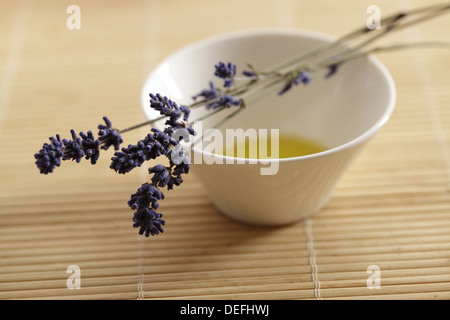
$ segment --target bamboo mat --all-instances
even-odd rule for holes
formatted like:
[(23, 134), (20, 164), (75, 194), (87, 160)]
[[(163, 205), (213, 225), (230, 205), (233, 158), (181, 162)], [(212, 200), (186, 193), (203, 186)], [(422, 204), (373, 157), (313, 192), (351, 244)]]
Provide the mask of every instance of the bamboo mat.
[[(139, 103), (139, 93), (145, 77), (157, 63), (175, 50), (202, 38), (234, 30), (262, 27), (283, 27), (308, 29), (339, 36), (366, 22), (368, 1), (311, 1), (307, 3), (292, 0), (224, 1), (86, 1), (29, 1), (0, 1), (0, 210), (0, 299), (450, 299), (450, 51), (427, 48), (377, 55), (393, 75), (398, 91), (397, 107), (390, 121), (371, 142), (340, 182), (330, 202), (320, 213), (304, 221), (283, 228), (260, 228), (238, 224), (222, 216), (209, 201), (204, 188), (193, 175), (188, 175), (182, 186), (166, 194), (160, 208), (167, 222), (164, 234), (151, 238), (140, 237), (132, 226), (132, 212), (126, 205), (130, 195), (149, 178), (145, 168), (120, 176), (109, 169), (108, 156), (101, 157), (97, 165), (65, 163), (51, 175), (41, 176), (34, 164), (33, 155), (51, 135), (69, 136), (69, 128), (80, 132), (95, 128), (105, 114), (121, 129), (144, 120)], [(449, 40), (450, 15), (391, 36), (390, 40)], [(383, 15), (439, 1), (377, 1)], [(81, 29), (72, 31), (66, 27), (67, 7), (76, 3), (81, 9)], [(79, 266), (81, 289), (67, 289), (68, 266)], [(126, 134), (125, 143), (133, 143), (146, 133), (144, 129)], [(372, 288), (370, 278), (380, 274), (380, 289)]]

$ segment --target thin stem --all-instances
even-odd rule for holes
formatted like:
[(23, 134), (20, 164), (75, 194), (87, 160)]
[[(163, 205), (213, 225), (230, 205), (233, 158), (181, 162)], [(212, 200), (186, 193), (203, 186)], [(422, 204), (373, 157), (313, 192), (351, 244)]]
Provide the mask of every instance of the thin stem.
[[(382, 30), (382, 32), (378, 33), (357, 46), (350, 48), (345, 48), (341, 52), (328, 57), (321, 61), (315, 64), (310, 63), (307, 69), (316, 70), (333, 64), (337, 64), (349, 60), (354, 57), (358, 57), (367, 54), (367, 52), (361, 52), (360, 50), (384, 36), (388, 33), (396, 30), (400, 30), (409, 26), (417, 24), (438, 16), (445, 13), (450, 9), (450, 5), (439, 5), (430, 7), (420, 10), (416, 10), (410, 13), (399, 14), (389, 17), (387, 22), (390, 24)], [(423, 13), (423, 16), (404, 23), (402, 25), (401, 21), (404, 21), (406, 16), (413, 14)], [(302, 62), (302, 66), (294, 66), (286, 72), (291, 72), (291, 70), (297, 71), (304, 67)], [(427, 14), (424, 14), (428, 11), (431, 11)], [(340, 41), (339, 40), (333, 44), (333, 45)]]
[[(369, 29), (365, 26), (357, 29), (343, 36), (331, 43), (324, 45), (271, 67), (258, 73), (265, 76), (250, 79), (245, 83), (230, 90), (220, 93), (235, 96), (240, 96), (241, 100), (245, 97), (251, 97), (262, 89), (264, 92), (249, 100), (248, 105), (252, 104), (266, 96), (279, 87), (286, 84), (283, 78), (287, 80), (295, 73), (304, 70), (314, 71), (335, 64), (339, 64), (371, 53), (399, 49), (414, 46), (437, 45), (449, 45), (444, 43), (430, 42), (426, 42), (411, 44), (404, 44), (368, 49), (363, 51), (362, 49), (384, 36), (396, 30), (400, 30), (436, 17), (445, 13), (450, 9), (450, 3), (430, 6), (394, 14), (381, 20), (382, 25), (384, 26), (383, 30), (373, 34), (374, 29)], [(159, 117), (119, 131), (119, 133), (123, 133), (151, 124), (164, 118), (164, 116)], [(221, 97), (214, 99), (196, 101), (187, 107), (191, 109), (213, 103), (219, 101)], [(355, 47), (340, 47), (344, 44), (347, 44), (349, 40), (353, 40), (366, 35), (371, 35)], [(203, 116), (197, 120), (202, 120), (223, 110), (224, 109), (220, 108)], [(340, 49), (336, 53), (332, 54), (335, 49)], [(229, 119), (231, 114), (223, 120)], [(321, 58), (325, 53), (328, 56)], [(282, 72), (285, 68), (289, 69)]]
[(366, 53), (373, 53), (383, 51), (388, 51), (407, 48), (414, 47), (422, 47), (420, 46), (427, 47), (440, 47), (438, 46), (446, 47), (450, 47), (450, 42), (426, 41), (424, 42), (409, 43), (403, 44), (397, 44), (389, 46), (377, 47), (376, 47), (372, 49), (368, 52)]
[[(341, 57), (341, 59), (336, 60), (332, 63), (337, 64), (342, 64), (342, 63), (375, 53), (379, 52), (383, 52), (396, 50), (413, 47), (450, 47), (450, 42), (436, 42), (430, 41), (428, 42), (418, 42), (414, 43), (398, 44), (387, 46), (375, 47), (365, 51), (360, 51)], [(330, 66), (329, 62), (326, 61), (317, 65), (315, 69), (312, 67), (310, 68), (314, 71)]]
[[(341, 37), (332, 43), (323, 45), (302, 55), (293, 58), (271, 68), (271, 70), (280, 70), (303, 61), (309, 58), (317, 58), (317, 56), (323, 53), (329, 54), (329, 51), (347, 42), (352, 39), (368, 34), (377, 29), (370, 29), (364, 26)], [(390, 31), (391, 27), (403, 20), (407, 17), (418, 14), (425, 13), (429, 11), (437, 11), (438, 14), (442, 13), (450, 8), (450, 4), (441, 4), (417, 9), (406, 12), (393, 14), (381, 20), (381, 24), (383, 25), (387, 24), (388, 33)], [(422, 20), (418, 19), (409, 24), (414, 24)], [(369, 41), (367, 44), (378, 38), (378, 34), (374, 39)], [(433, 16), (428, 16), (425, 20), (430, 18)]]
[(120, 134), (130, 131), (131, 131), (138, 128), (148, 125), (153, 124), (153, 123), (163, 119), (166, 117), (164, 116), (163, 116), (150, 120), (146, 121), (136, 125), (120, 130), (119, 131)]

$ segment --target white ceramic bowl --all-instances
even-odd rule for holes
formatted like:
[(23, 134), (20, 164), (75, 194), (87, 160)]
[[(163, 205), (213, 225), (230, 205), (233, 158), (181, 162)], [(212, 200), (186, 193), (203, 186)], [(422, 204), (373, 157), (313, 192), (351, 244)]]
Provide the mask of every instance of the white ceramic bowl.
[[(261, 225), (281, 225), (294, 222), (318, 212), (328, 201), (339, 179), (366, 143), (386, 122), (394, 109), (396, 93), (394, 82), (385, 67), (372, 55), (342, 65), (334, 76), (326, 80), (323, 72), (314, 73), (311, 85), (295, 87), (283, 96), (271, 95), (246, 109), (226, 123), (226, 128), (279, 129), (282, 134), (291, 134), (313, 139), (329, 147), (326, 151), (306, 156), (275, 160), (279, 166), (276, 175), (261, 175), (261, 168), (269, 166), (260, 162), (253, 164), (194, 164), (191, 169), (203, 183), (210, 196), (211, 200), (220, 211), (231, 218), (246, 223)], [(188, 46), (171, 55), (156, 67), (143, 86), (141, 100), (143, 110), (147, 118), (152, 119), (159, 114), (149, 108), (149, 93), (160, 93), (169, 97), (179, 104), (191, 104), (193, 95), (208, 87), (209, 81), (213, 80), (219, 86), (223, 81), (214, 77), (214, 65), (220, 61), (233, 62), (242, 70), (248, 62), (260, 70), (336, 39), (332, 37), (305, 31), (277, 29), (266, 30), (252, 30), (216, 36)], [(221, 157), (226, 160), (231, 158), (204, 152), (199, 146), (193, 149), (193, 157), (209, 160)], [(191, 113), (191, 120), (207, 111), (203, 107)], [(203, 129), (207, 128), (218, 120), (213, 118), (203, 122)]]

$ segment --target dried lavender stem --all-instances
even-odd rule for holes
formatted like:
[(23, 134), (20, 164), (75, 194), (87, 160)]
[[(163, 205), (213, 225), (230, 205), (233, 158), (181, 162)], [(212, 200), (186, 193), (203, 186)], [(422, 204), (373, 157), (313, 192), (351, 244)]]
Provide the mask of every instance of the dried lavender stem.
[[(350, 55), (348, 55), (341, 59), (337, 60), (336, 64), (337, 63), (342, 63), (371, 54), (378, 52), (389, 51), (407, 48), (414, 47), (421, 47), (419, 46), (428, 47), (450, 47), (450, 42), (418, 42), (416, 43), (399, 44), (379, 47), (375, 47), (369, 50), (356, 52)], [(322, 65), (317, 67), (316, 71), (317, 70), (327, 66), (329, 64), (325, 63)]]
[[(351, 50), (355, 51), (373, 42), (395, 29), (399, 30), (412, 25), (428, 20), (444, 13), (450, 9), (450, 4), (442, 5), (426, 7), (399, 14), (398, 13), (381, 20), (381, 24), (387, 24), (384, 31), (370, 38), (355, 48), (345, 49), (344, 53)], [(298, 63), (303, 62), (308, 59), (311, 58), (317, 59), (318, 55), (325, 53), (329, 55), (329, 51), (347, 42), (351, 39), (367, 34), (376, 29), (368, 29), (367, 27), (363, 27), (340, 38), (331, 44), (327, 44), (300, 56), (276, 66), (272, 69), (283, 69)], [(427, 13), (425, 12), (431, 11), (431, 13), (421, 18), (416, 18), (416, 19), (399, 26), (401, 20), (413, 15)]]
[[(272, 67), (261, 73), (267, 77), (259, 77), (252, 79), (243, 85), (234, 88), (227, 91), (226, 93), (234, 96), (238, 95), (249, 96), (258, 89), (258, 85), (266, 89), (276, 85), (280, 79), (287, 78), (292, 72), (306, 69), (314, 71), (324, 68), (332, 64), (337, 64), (372, 53), (377, 52), (404, 48), (416, 45), (436, 45), (436, 43), (426, 43), (399, 45), (388, 47), (380, 47), (362, 52), (361, 49), (372, 43), (390, 32), (403, 29), (412, 25), (420, 23), (438, 16), (445, 13), (450, 9), (450, 4), (442, 4), (411, 10), (407, 12), (394, 14), (381, 20), (381, 24), (388, 24), (383, 31), (371, 37), (355, 47), (350, 48), (346, 48), (330, 57), (329, 56), (320, 62), (306, 64), (305, 61), (316, 59), (321, 55), (325, 53), (330, 55), (330, 51), (353, 39), (367, 34), (376, 29), (369, 29), (366, 27), (362, 27), (343, 36), (332, 43), (324, 45), (299, 56)], [(124, 133), (151, 124), (164, 118), (164, 115), (155, 119), (149, 120), (134, 126), (118, 131)], [(207, 101), (203, 100), (195, 102), (188, 106), (190, 109), (210, 103), (217, 102), (221, 98), (218, 98)], [(407, 18), (419, 14), (424, 15), (408, 22), (402, 23)], [(252, 104), (268, 94), (262, 94), (251, 101), (248, 105)], [(279, 70), (284, 69), (290, 67), (286, 72), (280, 74)], [(273, 79), (277, 79), (267, 84), (268, 79)], [(269, 93), (270, 93), (280, 86), (275, 86)], [(216, 114), (220, 110), (211, 113), (210, 115)], [(204, 120), (207, 116), (200, 118)], [(299, 66), (299, 62), (304, 62), (300, 65)], [(334, 58), (339, 55), (338, 59)]]

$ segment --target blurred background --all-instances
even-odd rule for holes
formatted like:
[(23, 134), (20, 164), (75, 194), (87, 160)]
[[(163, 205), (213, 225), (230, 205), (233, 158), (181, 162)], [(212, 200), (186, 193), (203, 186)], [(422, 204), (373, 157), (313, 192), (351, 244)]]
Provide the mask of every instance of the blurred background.
[[(106, 114), (116, 128), (124, 128), (144, 120), (139, 98), (142, 85), (150, 71), (169, 54), (197, 40), (235, 30), (272, 27), (313, 30), (338, 37), (366, 24), (368, 5), (379, 5), (382, 17), (398, 11), (436, 4), (442, 1), (418, 0), (377, 1), (211, 0), (90, 1), (2, 0), (0, 7), (0, 298), (86, 298), (90, 299), (187, 298), (313, 299), (318, 298), (450, 298), (450, 197), (450, 111), (450, 50), (439, 48), (419, 48), (376, 55), (390, 71), (397, 85), (398, 101), (393, 117), (341, 181), (330, 204), (315, 217), (288, 227), (272, 229), (240, 225), (220, 215), (209, 201), (201, 184), (191, 175), (179, 189), (167, 193), (161, 204), (167, 225), (165, 234), (149, 239), (139, 236), (132, 226), (132, 212), (126, 205), (130, 195), (148, 178), (146, 167), (121, 176), (109, 169), (110, 155), (103, 155), (96, 166), (66, 162), (51, 175), (40, 175), (32, 157), (52, 135), (70, 136), (69, 130), (93, 132)], [(394, 34), (380, 43), (387, 44), (403, 41), (450, 41), (450, 14)], [(369, 290), (366, 285), (368, 265), (380, 265), (383, 285), (380, 290)], [(82, 290), (67, 290), (68, 265), (79, 265), (82, 271)], [(80, 28), (70, 29), (67, 24), (73, 13), (67, 9), (72, 5), (79, 6)], [(142, 138), (148, 129), (142, 128), (124, 135), (126, 145)]]

